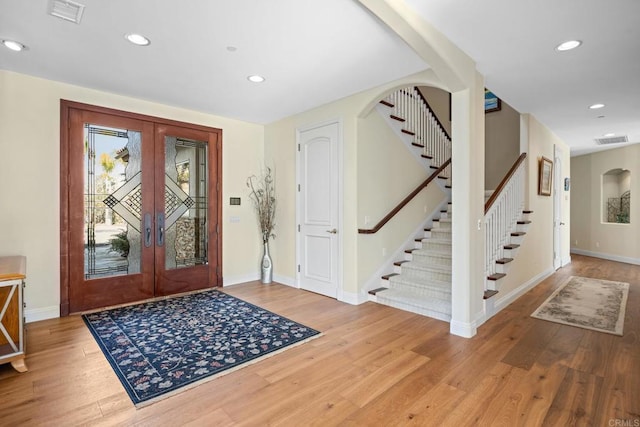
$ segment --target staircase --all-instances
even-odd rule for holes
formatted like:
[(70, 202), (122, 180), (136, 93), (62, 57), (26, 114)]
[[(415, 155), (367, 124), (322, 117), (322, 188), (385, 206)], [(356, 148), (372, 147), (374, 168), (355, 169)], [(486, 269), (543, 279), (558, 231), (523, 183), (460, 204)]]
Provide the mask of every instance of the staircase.
[(440, 218), (433, 219), (433, 226), (424, 230), (424, 235), (415, 239), (414, 248), (405, 251), (405, 259), (395, 263), (395, 272), (382, 277), (382, 287), (369, 292), (369, 300), (382, 304), (445, 321), (451, 321), (451, 279), (452, 257), (451, 222), (452, 206), (449, 201), (447, 208), (440, 213)]
[[(446, 208), (439, 212), (439, 217), (431, 219), (431, 227), (425, 229), (404, 253), (404, 259), (394, 263), (393, 272), (381, 277), (381, 287), (369, 291), (369, 300), (375, 302), (449, 322), (452, 311), (452, 206), (450, 198)], [(359, 229), (358, 233), (369, 234), (375, 233), (432, 180), (437, 176), (436, 182), (450, 197), (451, 182), (451, 140), (418, 89), (409, 87), (397, 90), (379, 103), (377, 110), (426, 169), (432, 171), (430, 178), (419, 187), (372, 229)], [(484, 229), (485, 233), (485, 274), (484, 299), (489, 300), (500, 291), (500, 282), (507, 274), (510, 264), (514, 259), (531, 223), (529, 216), (532, 212), (524, 209), (526, 166), (524, 152), (514, 164), (495, 191), (486, 193)], [(493, 307), (491, 300), (486, 303)]]
[(409, 87), (396, 91), (380, 102), (378, 111), (418, 160), (422, 162), (426, 170), (432, 172), (440, 170), (437, 175), (438, 185), (450, 196), (447, 208), (439, 212), (439, 217), (432, 219), (432, 226), (426, 229), (414, 240), (413, 247), (404, 251), (404, 259), (394, 263), (394, 272), (382, 276), (380, 288), (369, 291), (369, 300), (441, 320), (451, 321), (451, 256), (452, 252), (451, 231), (451, 219), (452, 207), (450, 202), (451, 172), (449, 161), (451, 154), (451, 143), (450, 138), (418, 89)]

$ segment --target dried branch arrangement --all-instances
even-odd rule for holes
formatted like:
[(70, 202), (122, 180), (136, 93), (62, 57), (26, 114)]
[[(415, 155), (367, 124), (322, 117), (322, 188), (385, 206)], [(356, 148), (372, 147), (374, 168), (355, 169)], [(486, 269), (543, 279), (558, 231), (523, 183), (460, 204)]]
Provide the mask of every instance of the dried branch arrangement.
[(270, 237), (276, 238), (274, 232), (275, 225), (275, 218), (276, 202), (274, 181), (272, 169), (267, 167), (265, 172), (259, 177), (255, 175), (250, 176), (247, 180), (247, 186), (250, 190), (249, 196), (253, 202), (258, 215), (258, 219), (264, 243), (268, 242)]

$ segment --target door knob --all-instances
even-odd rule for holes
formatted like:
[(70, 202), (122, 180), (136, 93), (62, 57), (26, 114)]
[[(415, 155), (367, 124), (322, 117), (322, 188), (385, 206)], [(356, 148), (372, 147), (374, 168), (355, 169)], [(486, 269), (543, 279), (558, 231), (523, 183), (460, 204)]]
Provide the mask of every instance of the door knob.
[(335, 228), (331, 230), (327, 230), (327, 232), (333, 234), (337, 234), (337, 229)]

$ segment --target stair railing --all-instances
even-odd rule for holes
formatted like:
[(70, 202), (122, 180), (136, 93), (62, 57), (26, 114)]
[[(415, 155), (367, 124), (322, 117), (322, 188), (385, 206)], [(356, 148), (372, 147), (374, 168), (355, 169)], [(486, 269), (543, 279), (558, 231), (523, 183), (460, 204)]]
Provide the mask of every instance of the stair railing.
[[(393, 115), (405, 119), (404, 126), (405, 133), (413, 134), (415, 143), (423, 146), (423, 157), (431, 159), (433, 165), (438, 167), (451, 158), (451, 139), (446, 131), (424, 98), (421, 92), (415, 87), (406, 87), (390, 94), (383, 100), (391, 106)], [(444, 176), (451, 177), (450, 167), (443, 172)]]
[(528, 154), (522, 153), (505, 176), (500, 184), (485, 204), (485, 272), (487, 277), (496, 273), (496, 261), (504, 257), (504, 246), (508, 243), (511, 234), (517, 226), (517, 220), (521, 217), (524, 207), (526, 168), (525, 158)]
[(405, 206), (426, 187), (427, 187), (429, 183), (438, 178), (446, 168), (450, 166), (451, 159), (449, 159), (436, 170), (422, 183), (407, 196), (383, 218), (371, 229), (358, 229), (358, 234), (373, 234), (378, 231), (388, 222)]

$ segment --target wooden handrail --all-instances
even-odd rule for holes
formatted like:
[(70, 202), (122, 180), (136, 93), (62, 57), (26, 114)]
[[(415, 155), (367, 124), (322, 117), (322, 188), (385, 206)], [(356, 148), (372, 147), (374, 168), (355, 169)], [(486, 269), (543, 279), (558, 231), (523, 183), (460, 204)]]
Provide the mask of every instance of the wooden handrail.
[(502, 180), (499, 185), (485, 204), (485, 214), (487, 213), (502, 191), (517, 169), (520, 164), (524, 161), (527, 156), (527, 153), (522, 153)]
[(422, 183), (406, 197), (402, 201), (371, 229), (358, 229), (358, 233), (363, 234), (373, 234), (380, 230), (383, 226), (405, 206), (423, 189), (432, 181), (437, 178), (440, 173), (451, 163), (451, 159), (449, 159), (444, 163)]
[(426, 105), (427, 107), (432, 113), (438, 125), (443, 132), (451, 142), (451, 138), (447, 131), (435, 113), (435, 111), (430, 105), (418, 87), (415, 87), (415, 89), (418, 93), (420, 97)]

